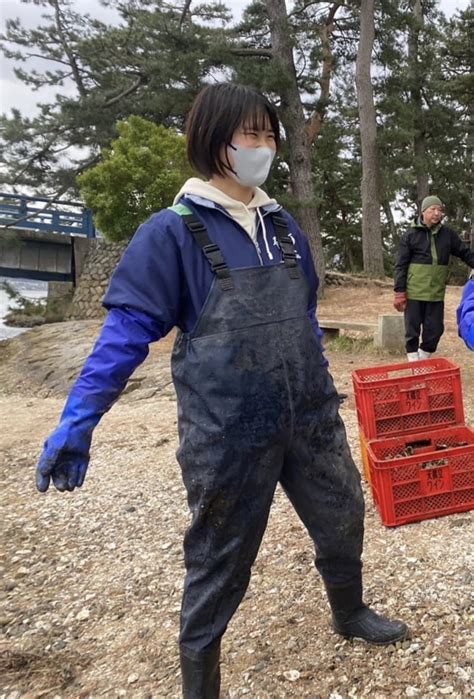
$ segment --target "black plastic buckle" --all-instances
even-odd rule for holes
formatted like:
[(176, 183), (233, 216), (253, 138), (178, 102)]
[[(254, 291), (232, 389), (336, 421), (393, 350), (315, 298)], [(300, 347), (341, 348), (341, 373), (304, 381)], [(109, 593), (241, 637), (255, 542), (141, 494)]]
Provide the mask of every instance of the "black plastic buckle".
[(223, 261), (215, 263), (212, 264), (212, 269), (217, 275), (224, 270), (228, 270), (226, 263)]
[(190, 229), (192, 233), (196, 233), (202, 231), (206, 231), (205, 227), (200, 221), (195, 219), (193, 219), (186, 221), (187, 228)]
[(211, 255), (215, 253), (220, 251), (219, 247), (214, 243), (210, 243), (205, 245), (204, 245), (202, 249), (205, 255)]
[(281, 241), (281, 248), (283, 253), (283, 257), (286, 259), (296, 260), (297, 259), (296, 254), (296, 252), (291, 241), (291, 240), (288, 242), (284, 241), (286, 242)]
[(273, 214), (272, 217), (274, 224), (275, 224), (284, 228), (287, 230), (288, 226), (287, 227), (287, 222), (285, 218), (276, 214)]
[(293, 243), (292, 239), (288, 236), (282, 236), (280, 239), (280, 243), (293, 249)]

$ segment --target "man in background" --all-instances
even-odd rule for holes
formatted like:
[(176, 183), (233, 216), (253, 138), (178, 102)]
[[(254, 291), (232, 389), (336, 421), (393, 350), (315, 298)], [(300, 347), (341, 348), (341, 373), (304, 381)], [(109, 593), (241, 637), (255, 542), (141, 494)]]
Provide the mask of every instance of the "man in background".
[(394, 293), (394, 306), (397, 311), (404, 312), (405, 332), (405, 344), (408, 361), (429, 359), (436, 350), (444, 329), (444, 298), (448, 275), (448, 268), (451, 255), (458, 257), (473, 269), (474, 265), (474, 253), (460, 238), (457, 233), (442, 223), (444, 214), (442, 201), (436, 196), (428, 196), (423, 199), (421, 207), (421, 215), (415, 219), (401, 238), (397, 260), (395, 266)]

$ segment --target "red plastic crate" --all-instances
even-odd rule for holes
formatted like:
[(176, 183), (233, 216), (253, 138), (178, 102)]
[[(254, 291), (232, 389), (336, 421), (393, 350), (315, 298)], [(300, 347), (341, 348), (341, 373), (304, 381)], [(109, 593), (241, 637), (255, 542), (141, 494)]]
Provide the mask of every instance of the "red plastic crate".
[(354, 371), (352, 375), (356, 406), (359, 425), (367, 439), (374, 439), (463, 424), (464, 416), (460, 370), (458, 366), (445, 358), (436, 358), (422, 361), (366, 368)]
[(361, 455), (362, 465), (362, 469), (363, 475), (366, 481), (370, 484), (371, 480), (370, 466), (368, 457), (367, 448), (367, 439), (364, 434), (362, 428), (359, 428), (359, 438)]
[(449, 428), (379, 440), (368, 441), (367, 447), (370, 464), (374, 498), (385, 526), (396, 526), (453, 513), (474, 509), (474, 431), (464, 426)]

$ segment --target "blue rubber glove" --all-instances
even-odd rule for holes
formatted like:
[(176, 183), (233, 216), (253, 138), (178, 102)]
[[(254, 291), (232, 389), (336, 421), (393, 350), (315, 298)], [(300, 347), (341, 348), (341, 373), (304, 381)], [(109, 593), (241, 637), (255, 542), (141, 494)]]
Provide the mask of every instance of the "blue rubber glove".
[(60, 491), (72, 490), (83, 485), (89, 461), (89, 452), (93, 430), (105, 410), (100, 410), (99, 405), (95, 411), (91, 405), (88, 411), (81, 397), (72, 393), (69, 396), (58, 427), (46, 441), (38, 464), (36, 476), (36, 484), (39, 491), (44, 492), (49, 488), (51, 477), (56, 488)]
[(127, 308), (113, 308), (109, 312), (96, 343), (69, 395), (58, 427), (46, 441), (36, 470), (36, 483), (38, 491), (45, 492), (49, 487), (51, 479), (58, 491), (71, 491), (83, 484), (90, 458), (89, 454), (93, 430), (104, 413), (108, 411), (119, 396), (136, 367), (143, 362), (148, 353), (150, 343), (159, 339), (169, 330), (158, 321), (143, 313)]

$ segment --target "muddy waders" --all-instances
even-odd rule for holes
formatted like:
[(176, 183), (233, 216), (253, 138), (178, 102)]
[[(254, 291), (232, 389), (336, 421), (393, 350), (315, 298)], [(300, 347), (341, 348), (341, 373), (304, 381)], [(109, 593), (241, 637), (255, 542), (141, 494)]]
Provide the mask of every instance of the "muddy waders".
[[(308, 315), (308, 284), (296, 261), (296, 255), (283, 218), (273, 215), (274, 228), (283, 254), (283, 264), (229, 271), (218, 247), (211, 242), (204, 227), (195, 216), (185, 216), (185, 222), (210, 263), (216, 276), (194, 331), (177, 336), (172, 358), (173, 377), (178, 399), (178, 421), (180, 444), (178, 455), (193, 520), (183, 540), (186, 572), (181, 614), (180, 649), (184, 699), (216, 699), (219, 695), (219, 647), (221, 638), (247, 589), (253, 564), (263, 536), (276, 486), (280, 483), (315, 543), (316, 565), (327, 586), (360, 590), (364, 507), (359, 474), (350, 454), (344, 426), (338, 413), (339, 398)], [(348, 628), (343, 618), (335, 631), (356, 635), (365, 630), (353, 620)], [(368, 640), (378, 637), (375, 621)], [(361, 602), (352, 592), (350, 599), (359, 608)], [(383, 639), (387, 639), (387, 628), (383, 625)], [(331, 605), (341, 603), (333, 595)], [(341, 602), (345, 614), (347, 605)]]

